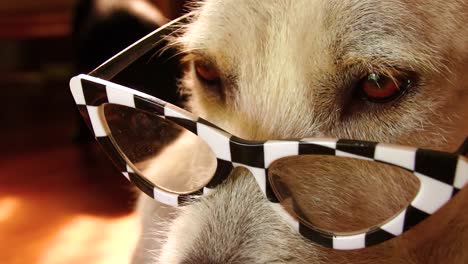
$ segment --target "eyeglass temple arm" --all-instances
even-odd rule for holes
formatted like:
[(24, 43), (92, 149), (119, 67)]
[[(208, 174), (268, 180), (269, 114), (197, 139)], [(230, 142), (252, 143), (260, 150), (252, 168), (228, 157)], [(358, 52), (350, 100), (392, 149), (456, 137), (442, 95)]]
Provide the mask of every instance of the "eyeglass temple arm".
[(468, 153), (468, 137), (466, 137), (464, 141), (457, 151), (456, 150), (456, 154), (466, 156)]
[(188, 13), (162, 26), (123, 50), (99, 66), (88, 74), (92, 76), (107, 80), (111, 79), (155, 46), (160, 43), (164, 36), (168, 35), (178, 29), (181, 24), (186, 24), (189, 18), (193, 14)]

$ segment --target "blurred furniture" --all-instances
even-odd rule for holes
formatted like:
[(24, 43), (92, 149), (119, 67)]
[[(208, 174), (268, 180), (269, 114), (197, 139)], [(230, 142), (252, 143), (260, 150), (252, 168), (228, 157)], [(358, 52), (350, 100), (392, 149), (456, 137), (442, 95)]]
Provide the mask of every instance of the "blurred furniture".
[(173, 19), (179, 16), (184, 10), (184, 4), (190, 1), (188, 0), (153, 0), (153, 1), (168, 18)]
[(75, 0), (43, 0), (39, 1), (17, 0), (12, 1), (0, 1), (0, 39), (19, 39), (67, 35), (70, 31), (70, 19), (74, 5)]
[[(49, 37), (64, 36), (70, 34), (73, 10), (76, 2), (75, 0), (43, 0), (39, 1), (23, 0), (16, 0), (12, 1), (0, 1), (0, 39), (19, 39), (43, 37)], [(168, 18), (174, 18), (178, 16), (182, 10), (182, 7), (186, 0), (152, 0), (162, 11)]]

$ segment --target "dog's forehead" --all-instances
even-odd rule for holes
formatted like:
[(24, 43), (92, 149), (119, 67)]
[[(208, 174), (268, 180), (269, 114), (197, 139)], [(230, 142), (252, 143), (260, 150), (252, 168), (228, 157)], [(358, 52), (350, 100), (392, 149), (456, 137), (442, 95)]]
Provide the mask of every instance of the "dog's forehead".
[[(310, 47), (314, 46), (315, 49), (325, 49), (324, 41), (317, 36), (313, 36), (307, 31), (320, 32), (323, 19), (319, 14), (312, 16), (306, 12), (301, 12), (298, 3), (303, 1), (294, 2), (286, 1), (242, 1), (207, 1), (195, 24), (191, 26), (189, 34), (189, 49), (202, 50), (209, 55), (216, 56), (217, 60), (229, 59), (232, 64), (239, 64), (234, 60), (247, 60), (253, 58), (257, 60), (269, 55), (273, 57), (275, 50), (291, 51), (289, 53), (300, 47), (293, 47), (300, 42), (298, 38), (308, 42)], [(323, 9), (321, 0), (309, 3), (309, 7), (318, 10)], [(326, 33), (319, 36), (327, 37)], [(207, 33), (206, 28), (212, 29)]]
[[(411, 21), (412, 25), (408, 26), (411, 19), (410, 5), (405, 4), (398, 0), (385, 1), (369, 0), (353, 1), (349, 0), (339, 1), (304, 0), (266, 1), (236, 0), (214, 1), (209, 0), (204, 3), (204, 7), (187, 34), (187, 49), (200, 51), (211, 56), (226, 70), (240, 63), (246, 64), (246, 60), (257, 60), (253, 64), (262, 63), (261, 59), (276, 56), (288, 57), (296, 61), (299, 67), (327, 71), (338, 61), (350, 64), (358, 62), (370, 64), (374, 60), (378, 64), (384, 58), (388, 64), (408, 63), (425, 65), (421, 61), (428, 55), (425, 51), (423, 56), (415, 57), (419, 50), (430, 50), (421, 45), (417, 47), (411, 46), (412, 38), (421, 37), (416, 35), (419, 27), (418, 21)], [(419, 65), (402, 65), (407, 68)]]

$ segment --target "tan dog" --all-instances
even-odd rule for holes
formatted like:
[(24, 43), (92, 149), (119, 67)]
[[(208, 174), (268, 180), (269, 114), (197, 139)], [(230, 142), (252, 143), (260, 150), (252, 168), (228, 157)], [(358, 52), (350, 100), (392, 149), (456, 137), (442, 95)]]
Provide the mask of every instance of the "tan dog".
[[(187, 54), (186, 61), (190, 67), (183, 81), (183, 91), (190, 95), (189, 109), (237, 136), (248, 139), (269, 139), (315, 137), (350, 138), (395, 143), (454, 152), (468, 134), (468, 44), (468, 1), (376, 0), (288, 0), (266, 1), (240, 0), (206, 0), (194, 9), (196, 15), (181, 37), (174, 40), (174, 44)], [(135, 255), (134, 263), (162, 263), (167, 264), (212, 263), (468, 263), (468, 190), (464, 189), (451, 201), (434, 215), (403, 235), (381, 244), (360, 250), (344, 251), (323, 248), (294, 233), (261, 196), (254, 181), (245, 170), (238, 170), (211, 195), (198, 203), (178, 209), (168, 208), (145, 197), (141, 198), (140, 208), (143, 214), (143, 234)], [(373, 93), (366, 81), (377, 76), (385, 93)], [(363, 193), (353, 203), (374, 199), (378, 193)], [(403, 189), (395, 189), (396, 184), (388, 184), (392, 196), (398, 196)], [(321, 219), (325, 225), (334, 226), (333, 216)], [(333, 195), (329, 196), (331, 206), (339, 209), (340, 203), (333, 204)], [(347, 179), (357, 187), (361, 182)], [(405, 91), (401, 85), (412, 82)], [(366, 212), (371, 219), (374, 212)], [(316, 193), (322, 193), (318, 185)]]

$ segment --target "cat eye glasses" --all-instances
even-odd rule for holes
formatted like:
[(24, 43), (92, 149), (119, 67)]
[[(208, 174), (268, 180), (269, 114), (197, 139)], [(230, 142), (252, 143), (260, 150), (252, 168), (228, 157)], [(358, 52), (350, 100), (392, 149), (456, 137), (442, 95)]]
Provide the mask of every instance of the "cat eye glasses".
[[(189, 112), (155, 97), (114, 82), (113, 77), (146, 54), (154, 54), (154, 47), (163, 35), (170, 33), (176, 25), (187, 20), (185, 16), (150, 34), (115, 56), (90, 73), (73, 77), (70, 82), (71, 91), (80, 112), (98, 142), (124, 176), (150, 197), (162, 203), (173, 206), (182, 206), (203, 198), (224, 182), (236, 167), (248, 168), (269, 203), (296, 232), (318, 244), (335, 249), (346, 250), (368, 247), (398, 236), (434, 213), (451, 199), (468, 182), (468, 159), (460, 153), (449, 153), (383, 143), (343, 139), (311, 138), (307, 139), (252, 141), (236, 137), (213, 124)], [(360, 197), (376, 197), (369, 202)]]

